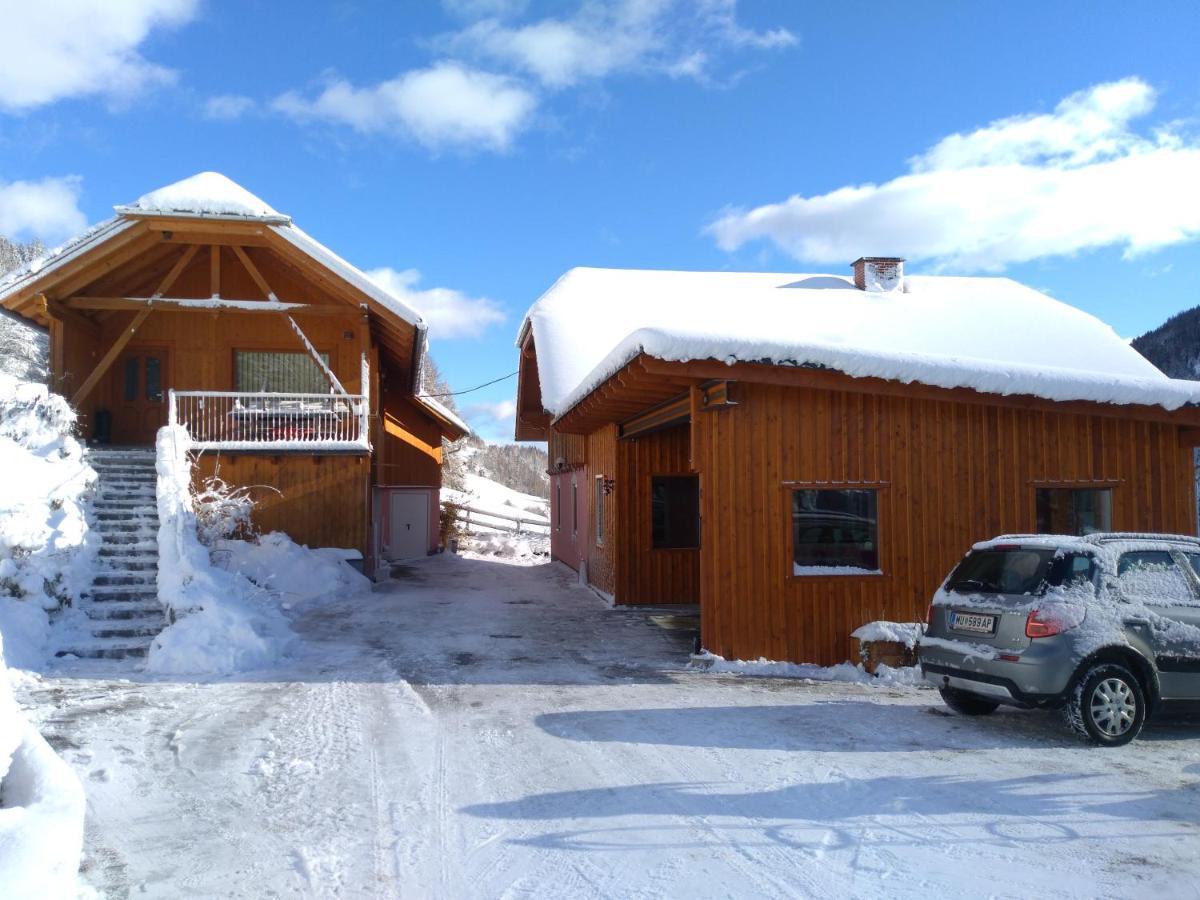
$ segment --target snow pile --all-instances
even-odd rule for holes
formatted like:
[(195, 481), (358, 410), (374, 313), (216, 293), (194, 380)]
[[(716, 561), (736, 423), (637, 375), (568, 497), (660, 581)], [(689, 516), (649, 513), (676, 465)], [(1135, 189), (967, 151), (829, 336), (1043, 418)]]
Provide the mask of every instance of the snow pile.
[(463, 549), (480, 556), (500, 557), (506, 559), (532, 561), (549, 556), (549, 538), (545, 536), (480, 535), (472, 538), (468, 538)]
[(900, 643), (911, 649), (915, 647), (924, 627), (919, 623), (898, 623), (882, 621), (875, 621), (860, 627), (851, 633), (851, 637), (863, 642), (891, 642)]
[(342, 596), (369, 587), (369, 581), (346, 563), (349, 551), (331, 548), (315, 550), (294, 543), (285, 533), (270, 533), (257, 542), (221, 541), (213, 552), (199, 541), (191, 491), (193, 465), (189, 456), (190, 442), (185, 428), (166, 426), (158, 434), (159, 598), (167, 607), (171, 625), (156, 637), (150, 649), (147, 670), (164, 674), (219, 675), (266, 668), (277, 662), (295, 640), (284, 612), (296, 603), (332, 595)]
[(116, 208), (119, 213), (135, 212), (160, 214), (219, 215), (258, 218), (285, 218), (262, 200), (221, 173), (208, 171), (200, 173), (145, 194), (132, 204)]
[(894, 668), (880, 664), (875, 675), (868, 674), (861, 664), (857, 666), (847, 662), (827, 667), (808, 664), (774, 661), (763, 658), (756, 660), (729, 660), (707, 651), (691, 656), (693, 666), (708, 672), (732, 674), (760, 677), (778, 677), (827, 682), (840, 682), (879, 685), (922, 685), (922, 676), (919, 667)]
[(158, 592), (172, 624), (155, 638), (149, 651), (147, 670), (165, 674), (227, 674), (271, 666), (284, 653), (292, 636), (285, 617), (266, 590), (257, 587), (245, 576), (213, 566), (208, 549), (199, 541), (191, 496), (192, 464), (188, 454), (191, 445), (185, 428), (168, 426), (159, 430), (157, 445), (159, 548)]
[[(286, 533), (272, 532), (260, 537), (257, 543), (229, 540), (219, 542), (216, 553), (218, 560), (257, 585), (281, 597), (285, 606), (336, 594), (343, 597), (355, 592), (369, 589), (371, 581), (347, 563), (349, 559), (361, 558), (357, 551), (334, 548), (313, 549), (297, 544)], [(220, 560), (227, 553), (228, 559)]]
[(86, 461), (84, 449), (72, 435), (76, 417), (66, 401), (41, 385), (22, 383), (0, 374), (0, 472), (4, 472), (0, 503), (0, 632), (6, 640), (12, 664), (30, 669), (40, 663), (49, 628), (48, 613), (74, 601), (89, 585), (99, 544), (88, 525), (88, 493), (97, 476)]
[(82, 848), (85, 802), (82, 786), (70, 767), (55, 754), (36, 729), (25, 721), (12, 698), (0, 640), (0, 891), (7, 900), (29, 900), (76, 896), (77, 875)]
[(640, 352), (667, 361), (714, 360), (828, 368), (857, 377), (871, 377), (1007, 395), (1032, 395), (1048, 399), (1160, 405), (1169, 409), (1200, 400), (1200, 383), (1168, 379), (1101, 320), (1006, 278), (905, 276), (905, 291), (860, 291), (850, 279), (829, 275), (576, 269), (567, 272), (531, 309), (526, 318), (534, 332), (543, 404), (553, 415), (560, 416)]

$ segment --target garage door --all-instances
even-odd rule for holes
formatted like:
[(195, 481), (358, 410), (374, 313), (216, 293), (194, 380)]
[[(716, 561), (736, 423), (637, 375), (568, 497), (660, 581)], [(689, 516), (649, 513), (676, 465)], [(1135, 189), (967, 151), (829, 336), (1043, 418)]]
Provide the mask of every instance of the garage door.
[(410, 559), (426, 555), (429, 545), (429, 518), (428, 495), (424, 493), (410, 493), (392, 492), (390, 495), (388, 544), (385, 548), (385, 558), (392, 560)]

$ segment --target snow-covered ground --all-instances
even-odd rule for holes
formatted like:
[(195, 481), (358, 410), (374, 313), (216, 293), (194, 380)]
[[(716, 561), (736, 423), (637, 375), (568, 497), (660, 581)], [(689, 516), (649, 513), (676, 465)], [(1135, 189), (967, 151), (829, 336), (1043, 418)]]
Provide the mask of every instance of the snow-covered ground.
[[(522, 533), (549, 534), (550, 504), (548, 499), (516, 491), (490, 478), (474, 473), (464, 473), (464, 490), (442, 488), (441, 497), (442, 503), (450, 503), (473, 510), (469, 529), (472, 533), (486, 536), (502, 532), (512, 532), (516, 527), (513, 517), (522, 518)], [(487, 513), (494, 513), (496, 517), (489, 517)]]
[(125, 664), (69, 662), (41, 678), (20, 679), (17, 696), (87, 786), (86, 878), (112, 896), (586, 897), (833, 896), (903, 897), (1195, 895), (1200, 889), (1200, 724), (1175, 718), (1152, 723), (1138, 743), (1114, 751), (1078, 744), (1052, 715), (1006, 711), (978, 720), (949, 715), (933, 692), (918, 687), (766, 678), (706, 671), (690, 666), (691, 633), (660, 611), (609, 609), (562, 567), (447, 554), (415, 563), (369, 593), (307, 605), (293, 614), (299, 645), (282, 668), (206, 682), (139, 674)]

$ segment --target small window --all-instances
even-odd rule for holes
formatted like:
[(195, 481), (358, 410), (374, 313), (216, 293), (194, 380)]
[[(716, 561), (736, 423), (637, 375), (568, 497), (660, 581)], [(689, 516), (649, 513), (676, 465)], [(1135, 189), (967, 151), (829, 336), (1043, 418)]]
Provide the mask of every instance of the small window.
[(555, 478), (555, 501), (554, 505), (555, 527), (555, 531), (560, 531), (562, 522), (562, 478)]
[(699, 512), (699, 478), (693, 475), (655, 476), (651, 478), (651, 514), (652, 548), (657, 549), (694, 549), (699, 547), (700, 541)]
[(145, 357), (145, 399), (152, 402), (161, 402), (163, 398), (162, 385), (162, 371), (161, 360), (157, 357)]
[(1193, 605), (1196, 601), (1186, 575), (1169, 552), (1164, 550), (1127, 551), (1118, 561), (1118, 576), (1121, 592), (1125, 597), (1156, 605)]
[(792, 492), (792, 509), (794, 574), (876, 574), (879, 570), (877, 506), (877, 491), (873, 489), (823, 490), (796, 490)]
[(1107, 488), (1093, 489), (1037, 488), (1036, 496), (1037, 532), (1045, 534), (1084, 535), (1111, 530), (1112, 490)]
[(133, 402), (137, 400), (139, 391), (140, 371), (140, 359), (137, 357), (126, 358), (124, 376), (124, 400), (127, 402)]
[[(307, 352), (239, 351), (235, 351), (235, 379), (237, 391), (253, 393), (263, 392), (276, 393), (329, 393), (331, 386), (322, 369)], [(325, 366), (329, 366), (329, 354), (320, 352), (320, 357)]]
[(603, 545), (605, 537), (604, 528), (604, 479), (602, 475), (597, 475), (594, 480), (595, 538), (596, 545)]
[(578, 487), (576, 478), (573, 475), (572, 482), (572, 489), (571, 493), (572, 501), (572, 535), (573, 539), (577, 535), (578, 529)]

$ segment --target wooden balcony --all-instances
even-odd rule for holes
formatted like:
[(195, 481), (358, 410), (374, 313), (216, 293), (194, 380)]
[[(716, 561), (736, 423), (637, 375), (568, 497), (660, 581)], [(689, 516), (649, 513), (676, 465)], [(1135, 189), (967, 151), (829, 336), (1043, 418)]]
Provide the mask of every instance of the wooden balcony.
[(169, 424), (186, 428), (194, 448), (233, 451), (302, 451), (315, 453), (336, 452), (370, 452), (367, 399), (362, 395), (249, 392), (185, 391), (170, 390), (169, 395)]

